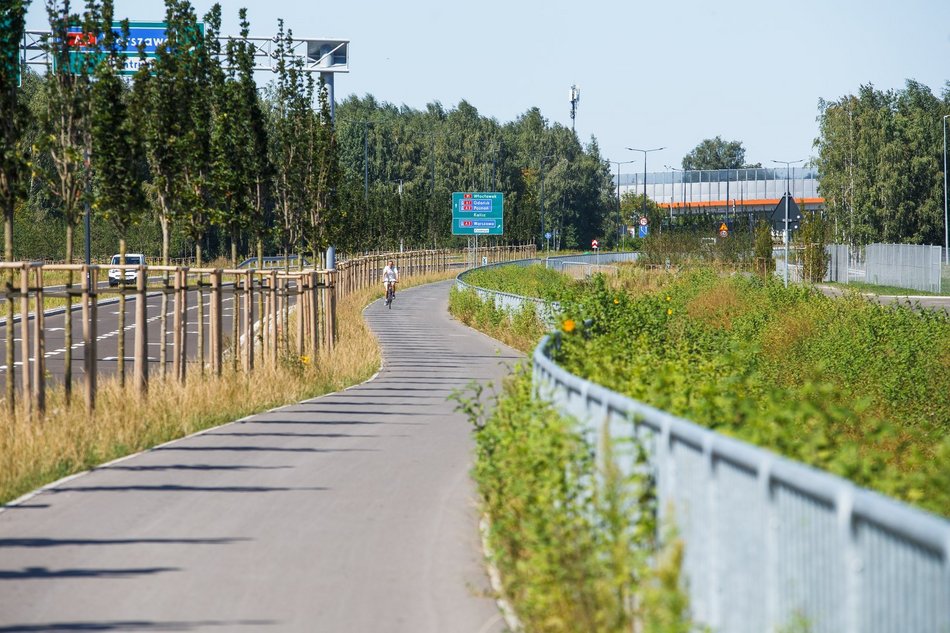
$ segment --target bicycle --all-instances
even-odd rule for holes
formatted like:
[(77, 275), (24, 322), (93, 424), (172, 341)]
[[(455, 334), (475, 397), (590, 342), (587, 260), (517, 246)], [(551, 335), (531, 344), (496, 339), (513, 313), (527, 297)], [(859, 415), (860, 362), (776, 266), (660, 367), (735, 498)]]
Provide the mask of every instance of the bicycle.
[(386, 284), (386, 294), (385, 303), (388, 308), (391, 309), (395, 294), (395, 281), (387, 281)]

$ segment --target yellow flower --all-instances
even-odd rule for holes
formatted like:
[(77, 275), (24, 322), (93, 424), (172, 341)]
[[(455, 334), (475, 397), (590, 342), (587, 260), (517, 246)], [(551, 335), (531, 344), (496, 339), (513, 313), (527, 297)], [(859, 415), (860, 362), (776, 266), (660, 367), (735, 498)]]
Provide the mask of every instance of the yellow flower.
[(570, 319), (565, 320), (562, 326), (564, 332), (569, 333), (573, 332), (576, 326), (575, 322)]
[(669, 316), (672, 315), (672, 309), (668, 309), (667, 311), (667, 315)]
[(618, 298), (614, 298), (613, 303), (615, 304), (619, 304), (619, 300)]
[(310, 362), (310, 357), (305, 355), (300, 357), (300, 362), (307, 366)]
[(669, 296), (667, 296), (666, 299), (666, 301), (669, 301), (667, 302), (671, 301), (671, 297)]

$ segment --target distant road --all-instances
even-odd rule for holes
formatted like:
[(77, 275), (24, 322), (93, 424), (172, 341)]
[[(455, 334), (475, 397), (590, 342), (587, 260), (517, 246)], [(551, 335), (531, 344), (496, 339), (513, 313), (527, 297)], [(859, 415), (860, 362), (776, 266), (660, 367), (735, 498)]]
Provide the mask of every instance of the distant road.
[(472, 449), (471, 428), (447, 398), (472, 380), (499, 382), (520, 354), (450, 319), (446, 311), (449, 282), (400, 291), (391, 311), (377, 301), (366, 310), (366, 318), (382, 344), (384, 365), (376, 379), (339, 393), (289, 406), (164, 446), (67, 481), (0, 512), (0, 631), (233, 631), (499, 633), (505, 629), (489, 593), (479, 545), (475, 491), (469, 477)]
[[(950, 296), (914, 295), (912, 290), (909, 290), (907, 295), (880, 295), (866, 292), (861, 294), (864, 296), (883, 305), (900, 304), (905, 306), (908, 302), (913, 305), (918, 304), (922, 309), (946, 310), (950, 313)], [(846, 290), (840, 287), (819, 284), (818, 287), (823, 293), (829, 296), (836, 297), (845, 296)]]
[[(97, 354), (99, 375), (106, 376), (115, 373), (117, 369), (119, 330), (119, 302), (99, 304), (97, 327)], [(65, 321), (68, 315), (64, 312), (46, 316), (46, 365), (52, 383), (62, 383), (65, 355)], [(149, 373), (159, 372), (161, 299), (157, 293), (147, 299)], [(82, 311), (74, 308), (71, 313), (73, 333), (73, 380), (83, 380), (84, 348), (82, 334)], [(131, 375), (133, 364), (136, 301), (131, 296), (126, 303), (125, 316), (126, 340), (125, 344), (126, 370)], [(188, 293), (188, 334), (186, 344), (189, 358), (197, 358), (197, 292), (193, 291)], [(232, 326), (233, 298), (226, 292), (222, 302), (223, 337), (230, 339)], [(171, 331), (174, 314), (174, 302), (171, 296), (168, 303), (166, 367), (171, 371), (173, 354), (173, 337)], [(6, 379), (6, 322), (0, 324), (0, 383)], [(204, 295), (205, 353), (210, 353), (210, 294), (206, 291)], [(14, 324), (16, 370), (19, 375), (21, 359), (19, 344), (22, 321)]]

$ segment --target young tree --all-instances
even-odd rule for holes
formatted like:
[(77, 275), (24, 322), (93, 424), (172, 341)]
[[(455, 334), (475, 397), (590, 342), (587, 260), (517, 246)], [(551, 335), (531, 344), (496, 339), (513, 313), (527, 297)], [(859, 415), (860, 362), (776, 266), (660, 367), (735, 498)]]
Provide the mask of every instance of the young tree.
[[(72, 12), (70, 0), (47, 0), (47, 9), (51, 30), (46, 46), (51, 63), (48, 67), (43, 86), (46, 108), (41, 114), (40, 130), (35, 151), (48, 159), (34, 161), (35, 169), (66, 223), (65, 254), (67, 263), (73, 263), (75, 229), (82, 218), (89, 175), (87, 166), (90, 150), (89, 123), (91, 78), (101, 50), (98, 34), (102, 25), (102, 8), (98, 0), (88, 0), (82, 17)], [(65, 319), (65, 390), (67, 401), (71, 395), (72, 319)], [(71, 309), (71, 297), (67, 297), (67, 315)], [(81, 26), (81, 33), (70, 32), (77, 25)], [(71, 285), (73, 280), (71, 272), (66, 282)]]
[(309, 142), (307, 137), (308, 117), (312, 115), (312, 83), (310, 92), (304, 82), (300, 59), (287, 61), (285, 54), (292, 45), (292, 33), (285, 30), (281, 19), (276, 40), (277, 76), (271, 103), (271, 122), (269, 138), (272, 164), (281, 166), (276, 171), (273, 182), (274, 201), (279, 221), (277, 234), (285, 257), (285, 265), (289, 267), (289, 253), (299, 245), (303, 230), (307, 176), (311, 166), (310, 157), (306, 155), (309, 148)]
[[(230, 239), (232, 268), (237, 266), (238, 248), (241, 233), (250, 224), (253, 138), (250, 132), (251, 128), (236, 73), (240, 63), (238, 59), (245, 51), (246, 43), (242, 40), (232, 40), (227, 45), (228, 74), (226, 79), (216, 74), (212, 81), (213, 109), (211, 129), (211, 178), (214, 192), (211, 218), (214, 224), (221, 227)], [(248, 32), (245, 10), (241, 9), (242, 37), (246, 37)]]
[(179, 85), (182, 112), (187, 116), (187, 124), (181, 127), (183, 135), (180, 151), (181, 204), (176, 207), (177, 218), (184, 233), (194, 242), (196, 265), (202, 265), (202, 243), (209, 226), (212, 203), (211, 160), (210, 152), (214, 89), (223, 83), (223, 75), (217, 55), (220, 49), (218, 38), (221, 22), (221, 6), (216, 3), (204, 17), (205, 31), (203, 38), (198, 27), (197, 18), (189, 2), (180, 3), (179, 23), (181, 44), (185, 47), (179, 53), (179, 61), (174, 79)]
[(754, 244), (755, 270), (766, 276), (774, 271), (775, 267), (775, 261), (773, 257), (773, 252), (772, 233), (770, 224), (764, 220), (759, 220), (755, 227)]
[(817, 284), (823, 280), (830, 262), (830, 256), (826, 251), (828, 228), (826, 221), (818, 211), (803, 212), (802, 223), (797, 238), (802, 247), (802, 272), (803, 280)]
[[(0, 203), (4, 218), (4, 261), (13, 261), (13, 226), (16, 204), (25, 194), (24, 183), (27, 170), (26, 158), (21, 139), (27, 124), (28, 111), (18, 97), (19, 69), (19, 49), (23, 34), (28, 0), (9, 0), (0, 4)], [(14, 327), (6, 327), (6, 366), (12, 369), (14, 365)], [(12, 371), (7, 371), (6, 398), (8, 410), (12, 413), (14, 406), (15, 385)], [(12, 298), (7, 301), (7, 323), (12, 323), (14, 306)], [(5, 282), (12, 285), (12, 270)]]
[[(119, 74), (125, 63), (117, 53), (117, 38), (112, 28), (113, 14), (113, 0), (102, 0), (102, 45), (107, 54), (97, 66), (90, 96), (90, 123), (92, 182), (92, 206), (97, 215), (111, 223), (119, 237), (119, 252), (120, 264), (125, 265), (128, 231), (142, 219), (145, 206), (141, 188), (143, 175), (139, 158), (136, 124), (129, 114), (127, 90)], [(118, 373), (121, 386), (125, 384), (125, 295), (120, 293), (118, 355)], [(122, 38), (128, 39), (128, 21), (122, 24)]]
[(308, 118), (310, 122), (309, 140), (312, 165), (307, 185), (308, 199), (305, 239), (309, 247), (314, 262), (319, 261), (319, 252), (328, 245), (332, 233), (343, 219), (334, 207), (337, 191), (340, 181), (340, 170), (335, 133), (330, 116), (330, 109), (326, 87), (321, 85), (319, 93), (319, 113), (310, 113)]

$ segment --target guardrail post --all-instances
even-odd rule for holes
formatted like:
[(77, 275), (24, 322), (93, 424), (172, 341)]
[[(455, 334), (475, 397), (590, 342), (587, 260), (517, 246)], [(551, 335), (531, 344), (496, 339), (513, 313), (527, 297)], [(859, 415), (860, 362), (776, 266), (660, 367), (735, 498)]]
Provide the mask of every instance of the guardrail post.
[[(23, 264), (20, 271), (21, 324), (20, 322), (21, 344), (22, 389), (24, 404), (24, 410), (27, 417), (31, 416), (32, 400), (31, 395), (30, 348), (29, 323), (29, 269), (27, 264)], [(15, 371), (12, 367), (8, 371)]]
[[(223, 342), (222, 329), (222, 271), (218, 268), (210, 274), (211, 294), (210, 311), (212, 371), (215, 377), (220, 377), (222, 373), (222, 346)], [(236, 324), (239, 317), (236, 305), (232, 315), (232, 319)]]
[(98, 281), (97, 267), (84, 265), (82, 269), (82, 301), (85, 381), (84, 389), (85, 403), (87, 414), (91, 415), (95, 409), (97, 382), (97, 294), (96, 290)]
[(147, 392), (148, 373), (147, 300), (147, 271), (144, 265), (139, 265), (137, 269), (136, 288), (135, 328), (134, 351), (134, 379), (136, 390), (141, 401), (143, 400)]
[(45, 411), (45, 324), (43, 282), (43, 271), (41, 266), (36, 266), (35, 271), (35, 279), (36, 314), (34, 320), (34, 374), (33, 378), (34, 397), (38, 416), (42, 417)]

